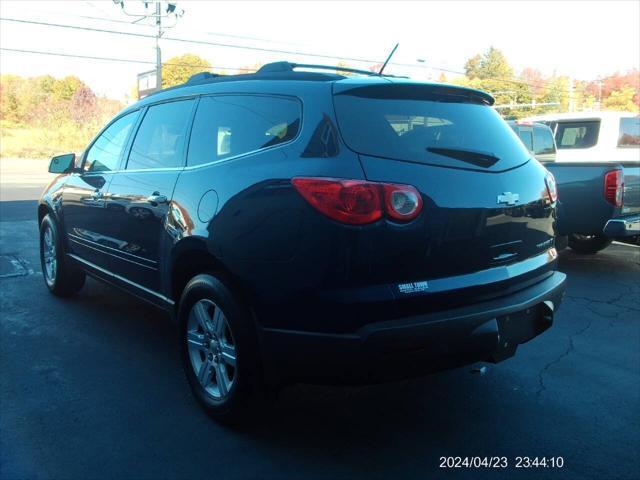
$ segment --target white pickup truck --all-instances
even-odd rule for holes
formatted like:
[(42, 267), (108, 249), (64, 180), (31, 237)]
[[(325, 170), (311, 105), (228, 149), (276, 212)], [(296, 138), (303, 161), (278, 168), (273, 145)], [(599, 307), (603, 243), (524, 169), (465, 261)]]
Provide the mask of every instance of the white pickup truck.
[(601, 111), (593, 112), (550, 114), (526, 118), (526, 122), (545, 123), (554, 135), (557, 148), (556, 161), (544, 164), (556, 177), (560, 198), (558, 227), (561, 235), (567, 235), (569, 246), (579, 253), (594, 253), (604, 248), (615, 238), (637, 242), (640, 234), (640, 116), (630, 112)]

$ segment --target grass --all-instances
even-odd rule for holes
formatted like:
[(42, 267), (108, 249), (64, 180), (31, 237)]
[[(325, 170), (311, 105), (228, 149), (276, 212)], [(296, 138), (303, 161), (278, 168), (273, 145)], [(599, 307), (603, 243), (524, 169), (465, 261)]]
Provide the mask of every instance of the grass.
[(37, 158), (49, 158), (55, 155), (73, 152), (82, 152), (95, 132), (86, 128), (82, 128), (70, 123), (66, 123), (53, 128), (25, 127), (13, 124), (3, 123), (0, 127), (0, 157)]

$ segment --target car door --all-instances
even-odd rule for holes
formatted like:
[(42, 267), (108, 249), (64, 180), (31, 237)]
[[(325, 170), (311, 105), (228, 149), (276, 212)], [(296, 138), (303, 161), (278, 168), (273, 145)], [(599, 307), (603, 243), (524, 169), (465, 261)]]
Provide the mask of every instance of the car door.
[(80, 173), (74, 173), (69, 176), (62, 193), (62, 218), (67, 237), (67, 251), (86, 261), (105, 269), (110, 269), (110, 251), (118, 246), (109, 234), (110, 228), (105, 210), (105, 195), (110, 181), (121, 160), (125, 146), (138, 117), (139, 111), (134, 111), (115, 119), (100, 133), (86, 151), (82, 158)]
[(180, 172), (184, 167), (188, 129), (196, 102), (193, 98), (162, 103), (150, 106), (146, 109), (119, 173), (113, 177), (108, 189), (105, 208), (111, 234), (117, 246), (112, 252), (111, 268), (114, 273), (142, 287), (158, 292), (160, 288), (160, 267), (162, 259), (162, 246), (165, 239), (165, 220), (169, 210), (175, 184)]

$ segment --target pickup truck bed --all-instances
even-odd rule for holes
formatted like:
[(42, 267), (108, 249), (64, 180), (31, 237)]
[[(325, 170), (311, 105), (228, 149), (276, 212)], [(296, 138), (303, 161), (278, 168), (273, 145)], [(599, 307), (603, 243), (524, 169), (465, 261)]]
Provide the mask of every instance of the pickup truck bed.
[[(597, 237), (601, 239), (603, 247), (608, 245), (607, 238), (632, 237), (640, 235), (640, 162), (545, 162), (545, 167), (552, 172), (558, 185), (559, 198), (558, 215), (558, 231), (560, 235), (567, 235), (571, 238)], [(617, 207), (605, 199), (605, 173), (621, 168), (624, 173), (624, 199), (622, 207)]]

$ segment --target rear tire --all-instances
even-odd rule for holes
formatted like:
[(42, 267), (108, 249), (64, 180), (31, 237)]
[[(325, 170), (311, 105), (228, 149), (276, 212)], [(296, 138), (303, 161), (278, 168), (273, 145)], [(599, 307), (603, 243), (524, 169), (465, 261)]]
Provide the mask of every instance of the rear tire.
[(229, 288), (212, 274), (199, 274), (189, 281), (182, 294), (178, 310), (178, 319), (180, 338), (180, 352), (184, 370), (193, 394), (207, 413), (220, 422), (230, 424), (246, 424), (255, 420), (255, 415), (265, 403), (266, 398), (256, 332), (250, 313), (237, 299)]
[(612, 243), (612, 240), (601, 235), (588, 235), (570, 234), (569, 236), (568, 243), (569, 247), (577, 253), (582, 254), (594, 254), (607, 247)]
[(86, 277), (85, 272), (66, 257), (63, 247), (57, 224), (49, 213), (43, 219), (40, 225), (40, 257), (44, 280), (50, 292), (57, 296), (66, 297), (75, 294), (83, 287)]

